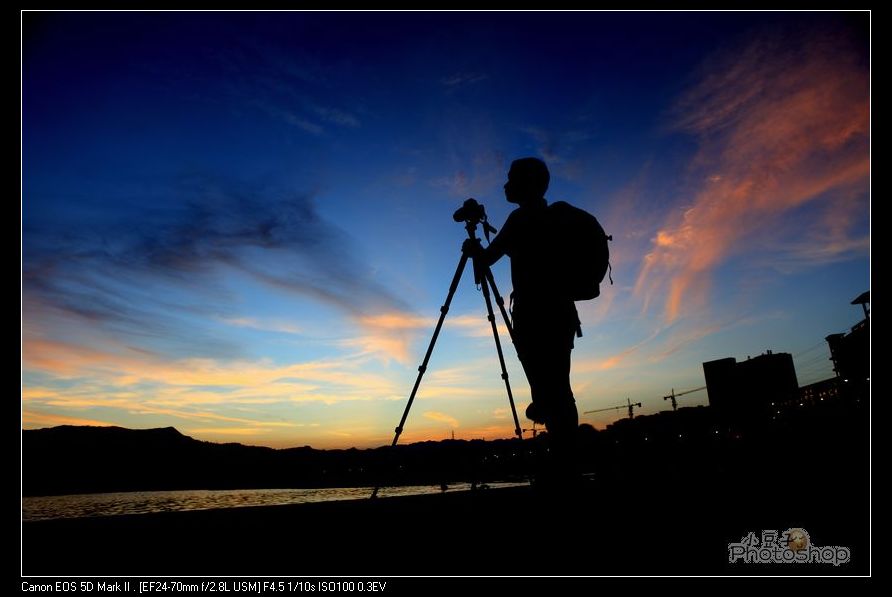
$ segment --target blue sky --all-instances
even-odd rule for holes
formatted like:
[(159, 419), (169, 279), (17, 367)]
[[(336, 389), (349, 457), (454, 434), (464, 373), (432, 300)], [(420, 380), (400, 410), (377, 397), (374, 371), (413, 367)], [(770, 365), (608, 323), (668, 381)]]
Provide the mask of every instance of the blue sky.
[[(199, 439), (281, 446), (343, 447), (384, 445), (393, 435), (457, 261), (464, 231), (450, 215), (470, 195), (483, 202), (497, 228), (511, 212), (501, 190), (511, 160), (532, 154), (546, 160), (553, 174), (548, 199), (569, 201), (596, 214), (613, 239), (614, 282), (597, 300), (579, 304), (585, 336), (576, 343), (572, 381), (580, 412), (640, 400), (645, 414), (665, 409), (664, 394), (703, 385), (702, 361), (784, 351), (794, 354), (800, 385), (832, 375), (823, 337), (857, 323), (861, 311), (848, 302), (869, 287), (869, 14), (822, 13), (24, 13), (22, 38), (23, 426), (29, 428), (68, 423), (151, 427), (172, 425)], [(513, 429), (481, 296), (467, 277), (457, 295), (402, 439), (510, 437)], [(514, 353), (509, 349), (509, 371), (521, 409), (530, 397)], [(493, 268), (503, 294), (511, 291), (507, 260)], [(600, 428), (622, 414), (610, 412), (581, 417)], [(706, 402), (702, 391), (679, 400), (688, 406)]]

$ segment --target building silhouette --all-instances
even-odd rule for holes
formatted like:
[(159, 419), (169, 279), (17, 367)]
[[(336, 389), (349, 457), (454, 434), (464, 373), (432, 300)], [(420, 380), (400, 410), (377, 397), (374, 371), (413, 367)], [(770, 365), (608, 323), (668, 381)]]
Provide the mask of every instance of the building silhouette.
[(706, 383), (709, 403), (719, 417), (726, 421), (746, 422), (766, 417), (777, 406), (796, 401), (799, 396), (799, 388), (792, 357), (789, 353), (775, 353), (770, 350), (763, 354), (737, 363), (736, 358), (725, 358), (703, 363), (704, 376)]
[(868, 290), (855, 298), (850, 304), (860, 304), (864, 312), (864, 319), (860, 321), (847, 333), (830, 334), (825, 338), (829, 347), (840, 394), (847, 397), (859, 397), (866, 396), (869, 391), (870, 363), (870, 321), (868, 305), (870, 301), (870, 294)]

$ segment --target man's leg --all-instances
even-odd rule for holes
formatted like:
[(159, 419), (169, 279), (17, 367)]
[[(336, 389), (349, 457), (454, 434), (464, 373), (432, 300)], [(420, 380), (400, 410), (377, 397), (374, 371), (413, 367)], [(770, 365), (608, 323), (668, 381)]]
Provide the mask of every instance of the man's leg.
[(550, 400), (548, 419), (545, 424), (549, 435), (550, 466), (554, 482), (560, 486), (572, 485), (578, 473), (577, 458), (577, 445), (578, 413), (569, 380), (572, 343), (572, 337), (565, 336), (557, 338), (544, 361), (546, 365), (543, 375)]

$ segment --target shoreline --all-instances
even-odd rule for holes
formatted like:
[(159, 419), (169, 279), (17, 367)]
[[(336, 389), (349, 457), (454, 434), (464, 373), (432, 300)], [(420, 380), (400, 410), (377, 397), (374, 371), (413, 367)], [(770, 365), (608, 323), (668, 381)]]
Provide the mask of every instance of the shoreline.
[[(23, 522), (30, 522), (156, 513), (287, 505), (322, 502), (361, 500), (371, 497), (374, 487), (275, 488), (151, 490), (147, 491), (105, 492), (22, 497)], [(379, 488), (378, 497), (382, 499), (415, 495), (438, 495), (445, 492), (440, 485), (425, 484), (404, 486), (388, 486)], [(530, 482), (497, 481), (476, 488), (469, 482), (453, 483), (445, 490), (454, 493), (523, 486), (528, 486)]]
[[(592, 483), (571, 496), (547, 496), (526, 487), (385, 498), (37, 521), (22, 523), (22, 574), (27, 575), (125, 576), (191, 575), (334, 576), (464, 576), (468, 575), (531, 576), (770, 574), (866, 574), (869, 570), (869, 511), (858, 508), (841, 509), (830, 517), (822, 504), (754, 503), (748, 508), (727, 508), (725, 487), (703, 484), (668, 488), (678, 498), (671, 510), (658, 503), (668, 491), (663, 485), (613, 487)], [(748, 531), (791, 526), (807, 527), (815, 544), (851, 546), (852, 562), (838, 566), (728, 563), (728, 543), (739, 541)]]

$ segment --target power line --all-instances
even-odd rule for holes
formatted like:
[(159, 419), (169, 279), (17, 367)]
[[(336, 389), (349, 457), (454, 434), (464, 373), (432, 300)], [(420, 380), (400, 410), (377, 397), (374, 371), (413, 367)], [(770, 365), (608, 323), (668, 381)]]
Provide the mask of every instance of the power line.
[(822, 346), (826, 346), (826, 342), (823, 340), (812, 346), (793, 355), (793, 358), (799, 357), (817, 348)]
[(822, 360), (812, 361), (804, 364), (800, 364), (796, 369), (799, 371), (807, 370), (811, 368), (823, 366), (828, 366), (832, 367), (832, 359)]
[(804, 368), (809, 366), (815, 363), (828, 362), (832, 359), (826, 354), (821, 354), (806, 361), (799, 364), (799, 368)]
[(813, 359), (803, 363), (797, 364), (797, 369), (804, 369), (815, 365), (832, 364), (832, 359), (828, 357), (827, 358)]

